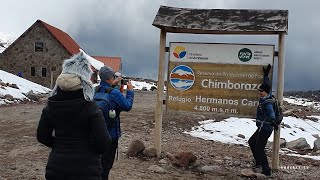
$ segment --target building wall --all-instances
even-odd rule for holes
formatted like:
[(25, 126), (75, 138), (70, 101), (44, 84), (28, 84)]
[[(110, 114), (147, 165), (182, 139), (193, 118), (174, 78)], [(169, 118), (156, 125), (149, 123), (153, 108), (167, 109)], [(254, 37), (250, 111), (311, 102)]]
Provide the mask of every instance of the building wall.
[[(34, 82), (50, 88), (51, 86), (51, 72), (53, 75), (53, 86), (57, 77), (61, 72), (62, 68), (62, 64), (64, 59), (70, 58), (70, 54), (40, 22), (36, 22), (29, 30), (29, 31), (25, 33), (13, 44), (5, 51), (0, 55), (0, 69), (13, 74), (18, 75), (20, 71), (22, 73), (22, 77)], [(42, 42), (44, 46), (43, 47), (43, 52), (35, 52), (35, 42)], [(35, 76), (31, 76), (31, 67), (35, 67)], [(46, 77), (42, 77), (42, 68), (46, 68)]]

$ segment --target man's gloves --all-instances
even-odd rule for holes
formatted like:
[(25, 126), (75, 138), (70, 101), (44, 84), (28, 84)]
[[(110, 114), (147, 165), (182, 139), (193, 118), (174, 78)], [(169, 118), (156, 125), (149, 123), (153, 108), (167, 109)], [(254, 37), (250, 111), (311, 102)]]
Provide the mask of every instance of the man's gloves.
[(264, 66), (263, 69), (264, 76), (268, 76), (271, 68), (271, 66), (269, 63), (268, 66), (265, 68)]

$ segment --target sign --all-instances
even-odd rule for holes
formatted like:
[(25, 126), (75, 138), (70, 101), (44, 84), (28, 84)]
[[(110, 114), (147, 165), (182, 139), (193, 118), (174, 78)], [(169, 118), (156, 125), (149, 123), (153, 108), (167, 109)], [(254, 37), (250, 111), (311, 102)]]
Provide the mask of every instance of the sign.
[(189, 43), (170, 43), (170, 49), (168, 81), (167, 109), (174, 110), (204, 112), (209, 112), (229, 114), (240, 116), (254, 117), (259, 99), (257, 88), (263, 83), (263, 74), (262, 67), (268, 64), (273, 64), (273, 59), (274, 45), (256, 45), (234, 44), (211, 44)]

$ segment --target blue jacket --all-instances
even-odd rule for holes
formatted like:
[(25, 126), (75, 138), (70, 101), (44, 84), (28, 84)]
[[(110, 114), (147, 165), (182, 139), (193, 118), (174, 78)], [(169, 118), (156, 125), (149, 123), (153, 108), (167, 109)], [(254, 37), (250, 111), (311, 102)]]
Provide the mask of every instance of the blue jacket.
[[(256, 126), (258, 127), (260, 131), (262, 131), (267, 134), (271, 135), (271, 134), (273, 130), (272, 122), (274, 122), (275, 118), (275, 113), (273, 108), (272, 97), (272, 91), (270, 91), (270, 93), (265, 97), (260, 98), (258, 107), (257, 108)], [(268, 83), (269, 82), (269, 78), (270, 77), (266, 76), (264, 78), (264, 83)]]
[[(118, 89), (113, 89), (110, 93), (109, 95), (111, 108), (115, 110), (116, 112), (115, 123), (113, 123), (112, 127), (108, 127), (109, 133), (112, 139), (117, 139), (121, 136), (120, 119), (120, 115), (121, 111), (130, 111), (132, 107), (133, 103), (134, 96), (134, 92), (131, 90), (127, 90), (127, 93), (125, 97)], [(107, 88), (112, 86), (106, 82), (100, 82), (100, 86)]]

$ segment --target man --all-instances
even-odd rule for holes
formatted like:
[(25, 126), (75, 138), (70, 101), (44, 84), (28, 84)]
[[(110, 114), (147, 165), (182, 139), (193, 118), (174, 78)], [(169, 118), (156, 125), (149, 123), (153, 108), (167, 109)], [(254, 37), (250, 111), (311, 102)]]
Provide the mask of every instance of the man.
[[(110, 124), (107, 123), (107, 127), (112, 140), (111, 146), (102, 156), (101, 164), (102, 162), (103, 171), (101, 176), (102, 180), (108, 179), (109, 172), (112, 167), (114, 162), (115, 156), (118, 146), (118, 140), (121, 135), (120, 126), (120, 111), (130, 111), (132, 107), (133, 103), (134, 96), (133, 87), (130, 81), (127, 84), (127, 91), (125, 96), (117, 89), (112, 89), (109, 93), (110, 106), (115, 112), (114, 123)], [(99, 74), (101, 81), (99, 87), (106, 89), (110, 88), (114, 84), (116, 75), (112, 68), (104, 66), (100, 69)]]
[(250, 137), (249, 141), (249, 145), (251, 149), (255, 162), (254, 170), (258, 171), (258, 169), (262, 168), (262, 173), (270, 178), (271, 174), (271, 170), (269, 166), (267, 156), (265, 152), (265, 148), (268, 139), (272, 133), (273, 127), (277, 130), (278, 126), (275, 123), (275, 113), (273, 107), (271, 87), (269, 83), (269, 79), (268, 75), (272, 66), (269, 64), (266, 69), (263, 66), (264, 78), (264, 82), (258, 89), (260, 99), (259, 104), (257, 108), (257, 112), (256, 123), (257, 129), (254, 134)]

